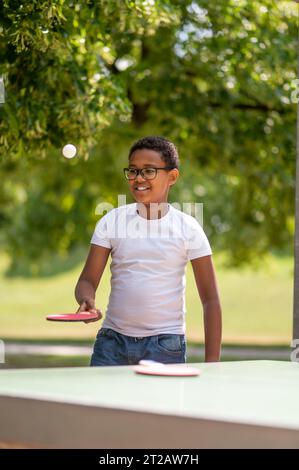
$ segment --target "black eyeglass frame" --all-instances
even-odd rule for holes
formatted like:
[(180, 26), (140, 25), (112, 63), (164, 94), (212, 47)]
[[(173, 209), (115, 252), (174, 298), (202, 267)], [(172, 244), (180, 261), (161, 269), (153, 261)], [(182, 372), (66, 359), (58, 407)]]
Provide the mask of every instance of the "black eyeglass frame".
[[(157, 174), (157, 170), (164, 170), (168, 171), (176, 168), (174, 167), (159, 167), (161, 168), (153, 167), (147, 167), (145, 168), (140, 169), (134, 168), (123, 168), (124, 175), (127, 180), (135, 180), (140, 173), (142, 177), (142, 178), (146, 180), (150, 180), (156, 178)], [(148, 178), (144, 177), (143, 172), (145, 170), (149, 170), (147, 169), (155, 170), (155, 176), (152, 178)], [(135, 177), (133, 178), (127, 178), (126, 173), (126, 171), (130, 171), (134, 170), (135, 172)]]

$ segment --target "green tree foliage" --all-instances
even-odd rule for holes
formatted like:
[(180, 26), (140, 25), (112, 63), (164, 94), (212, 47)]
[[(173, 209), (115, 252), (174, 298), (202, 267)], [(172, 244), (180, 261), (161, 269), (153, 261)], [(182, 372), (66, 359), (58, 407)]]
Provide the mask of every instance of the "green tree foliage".
[[(291, 248), (293, 235), (296, 105), (290, 100), (296, 73), (297, 7), (294, 1), (221, 0), (217, 2), (184, 0), (154, 1), (149, 0), (49, 1), (20, 1), (4, 0), (0, 6), (0, 72), (6, 85), (6, 100), (0, 110), (0, 152), (2, 177), (0, 219), (4, 233), (2, 237), (13, 260), (13, 267), (24, 260), (29, 266), (54, 252), (65, 253), (89, 239), (96, 220), (95, 207), (98, 202), (106, 200), (115, 204), (117, 195), (127, 192), (121, 169), (125, 163), (129, 146), (138, 137), (151, 134), (165, 135), (177, 143), (181, 157), (181, 178), (171, 195), (173, 201), (204, 202), (204, 227), (214, 248), (227, 251), (231, 263), (240, 264), (254, 259), (271, 249)], [(78, 157), (68, 162), (61, 157), (61, 147), (70, 141), (78, 147)]]

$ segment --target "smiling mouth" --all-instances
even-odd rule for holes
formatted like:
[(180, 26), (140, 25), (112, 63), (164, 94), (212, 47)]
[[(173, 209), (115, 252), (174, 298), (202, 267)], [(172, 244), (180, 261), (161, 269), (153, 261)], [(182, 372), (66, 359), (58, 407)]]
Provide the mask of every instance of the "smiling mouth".
[(143, 186), (137, 186), (139, 187), (134, 187), (134, 190), (140, 192), (144, 192), (150, 190), (150, 188)]

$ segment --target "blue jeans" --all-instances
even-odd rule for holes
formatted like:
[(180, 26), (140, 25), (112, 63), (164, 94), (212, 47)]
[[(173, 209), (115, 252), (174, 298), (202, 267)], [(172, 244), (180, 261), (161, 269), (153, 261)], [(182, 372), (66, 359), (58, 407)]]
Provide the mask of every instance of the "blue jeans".
[(137, 364), (141, 359), (151, 360), (164, 363), (186, 363), (186, 344), (185, 335), (181, 334), (162, 334), (140, 338), (123, 335), (109, 328), (101, 328), (97, 335), (91, 359), (90, 366), (130, 365)]

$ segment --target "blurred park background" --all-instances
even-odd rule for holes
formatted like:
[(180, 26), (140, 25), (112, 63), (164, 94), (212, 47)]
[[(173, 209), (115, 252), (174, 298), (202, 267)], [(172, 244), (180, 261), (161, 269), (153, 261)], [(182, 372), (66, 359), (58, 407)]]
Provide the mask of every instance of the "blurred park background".
[[(88, 252), (90, 240), (97, 220), (96, 205), (105, 201), (117, 206), (118, 194), (126, 194), (128, 203), (132, 202), (122, 173), (130, 147), (135, 140), (145, 135), (163, 135), (176, 143), (181, 159), (181, 177), (170, 193), (170, 202), (203, 202), (203, 225), (212, 247), (223, 311), (224, 358), (251, 358), (249, 353), (287, 356), (292, 336), (294, 205), (295, 196), (296, 94), (298, 7), (295, 1), (256, 0), (192, 0), (43, 0), (23, 1), (3, 0), (0, 5), (0, 76), (5, 90), (0, 108), (0, 274), (1, 278), (0, 337), (6, 344), (6, 367), (88, 364), (88, 353), (81, 355), (84, 346), (91, 347), (100, 324), (59, 324), (46, 322), (45, 316), (51, 313), (76, 311), (74, 289)], [(187, 338), (190, 349), (189, 360), (198, 360), (203, 342), (202, 308), (189, 265), (187, 275)], [(69, 357), (39, 350), (34, 354), (19, 348), (23, 344), (79, 346)], [(108, 265), (97, 292), (97, 306), (105, 311), (109, 294), (109, 269)], [(77, 156), (70, 160), (63, 158), (60, 150), (69, 142), (78, 148)]]

